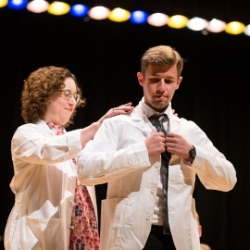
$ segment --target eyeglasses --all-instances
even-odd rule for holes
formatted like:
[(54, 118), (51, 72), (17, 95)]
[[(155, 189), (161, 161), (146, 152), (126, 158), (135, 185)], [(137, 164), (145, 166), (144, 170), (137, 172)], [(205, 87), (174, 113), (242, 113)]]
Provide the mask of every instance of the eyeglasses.
[(76, 93), (72, 94), (72, 93), (71, 91), (66, 89), (67, 90), (61, 90), (61, 95), (60, 95), (64, 100), (68, 101), (73, 97), (76, 102), (79, 102), (81, 98), (80, 94)]

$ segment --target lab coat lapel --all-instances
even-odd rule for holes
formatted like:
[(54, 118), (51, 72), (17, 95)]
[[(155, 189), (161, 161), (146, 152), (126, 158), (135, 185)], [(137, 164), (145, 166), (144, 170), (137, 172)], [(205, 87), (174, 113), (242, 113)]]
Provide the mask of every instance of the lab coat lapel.
[(38, 120), (37, 124), (41, 129), (42, 130), (47, 133), (48, 133), (53, 136), (57, 136), (55, 134), (49, 127), (46, 123), (46, 122), (42, 120)]
[(169, 116), (169, 132), (171, 132), (175, 133), (179, 130), (180, 126), (180, 118), (176, 116), (171, 112), (171, 114)]
[(135, 109), (135, 110), (131, 115), (131, 121), (134, 125), (136, 127), (147, 137), (148, 136), (153, 132), (151, 131), (155, 128), (153, 126), (145, 114), (139, 109)]
[(95, 190), (95, 186), (86, 186), (87, 189), (91, 199), (94, 209), (97, 222), (98, 222), (97, 210), (96, 195)]

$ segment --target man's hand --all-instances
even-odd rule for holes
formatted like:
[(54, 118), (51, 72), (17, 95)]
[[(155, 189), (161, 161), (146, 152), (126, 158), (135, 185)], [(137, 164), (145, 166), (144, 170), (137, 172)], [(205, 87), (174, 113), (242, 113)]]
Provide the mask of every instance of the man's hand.
[(149, 135), (145, 141), (145, 144), (147, 148), (149, 156), (150, 157), (158, 157), (161, 153), (165, 151), (165, 137), (163, 133), (161, 132), (157, 132), (154, 130), (153, 130), (150, 136)]
[(181, 158), (187, 159), (189, 156), (189, 151), (192, 147), (192, 144), (191, 144), (185, 140), (182, 136), (171, 132), (168, 132), (166, 138), (166, 143), (165, 143), (167, 151), (180, 157)]

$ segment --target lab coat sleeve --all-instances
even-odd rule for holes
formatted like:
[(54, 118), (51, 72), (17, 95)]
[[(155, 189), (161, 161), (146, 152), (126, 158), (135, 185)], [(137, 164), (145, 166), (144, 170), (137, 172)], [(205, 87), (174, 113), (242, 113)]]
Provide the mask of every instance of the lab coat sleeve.
[(80, 129), (57, 136), (52, 136), (49, 134), (44, 132), (41, 128), (34, 124), (25, 124), (18, 128), (13, 137), (11, 142), (12, 156), (15, 162), (25, 162), (44, 165), (45, 164), (52, 164), (61, 162), (66, 161), (74, 157), (79, 153), (82, 148), (80, 139), (80, 135), (81, 131)]
[(131, 126), (126, 128), (126, 126), (120, 126), (120, 122), (104, 121), (104, 122), (96, 134), (93, 140), (88, 143), (85, 147), (78, 155), (78, 175), (81, 183), (85, 185), (92, 185), (101, 184), (113, 179), (134, 171), (144, 171), (151, 167), (150, 161), (144, 140), (133, 140), (132, 138), (136, 137), (137, 128), (135, 129)]
[(205, 187), (207, 189), (223, 191), (228, 191), (232, 190), (235, 185), (237, 181), (236, 172), (233, 165), (213, 144), (204, 132), (193, 122), (189, 122), (189, 124), (185, 124), (187, 130), (189, 129), (189, 141), (195, 146), (196, 150), (196, 155), (195, 159), (190, 167), (194, 171), (196, 172), (201, 182)]

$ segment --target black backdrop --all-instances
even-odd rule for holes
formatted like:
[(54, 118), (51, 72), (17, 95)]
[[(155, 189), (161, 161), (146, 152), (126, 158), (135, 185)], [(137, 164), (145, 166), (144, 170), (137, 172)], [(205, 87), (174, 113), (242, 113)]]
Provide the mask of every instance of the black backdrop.
[[(142, 92), (135, 75), (140, 69), (140, 57), (145, 50), (154, 45), (167, 44), (176, 48), (186, 60), (183, 75), (184, 79), (180, 89), (175, 94), (173, 105), (179, 115), (195, 121), (207, 134), (218, 148), (233, 162), (237, 172), (238, 181), (234, 189), (227, 193), (205, 190), (198, 180), (195, 192), (197, 207), (203, 229), (203, 235), (201, 241), (209, 244), (213, 250), (250, 250), (250, 222), (248, 213), (250, 209), (250, 197), (249, 124), (250, 102), (249, 98), (250, 38), (244, 35), (235, 36), (224, 33), (203, 35), (199, 32), (193, 32), (187, 29), (175, 30), (166, 26), (157, 28), (147, 25), (133, 25), (129, 23), (115, 23), (108, 21), (86, 21), (66, 16), (52, 16), (48, 14), (33, 14), (26, 11), (12, 11), (5, 9), (0, 9), (0, 43), (1, 47), (0, 62), (0, 91), (1, 109), (0, 153), (1, 157), (0, 178), (0, 217), (1, 235), (14, 201), (14, 197), (10, 190), (9, 186), (13, 173), (10, 150), (10, 141), (16, 127), (22, 124), (22, 120), (20, 116), (20, 97), (23, 81), (30, 72), (41, 66), (49, 65), (66, 66), (76, 75), (83, 89), (87, 102), (87, 106), (79, 111), (74, 124), (70, 129), (78, 128), (87, 125), (96, 120), (110, 108), (129, 101), (136, 105), (141, 98)], [(105, 195), (105, 185), (97, 186), (98, 205)]]

